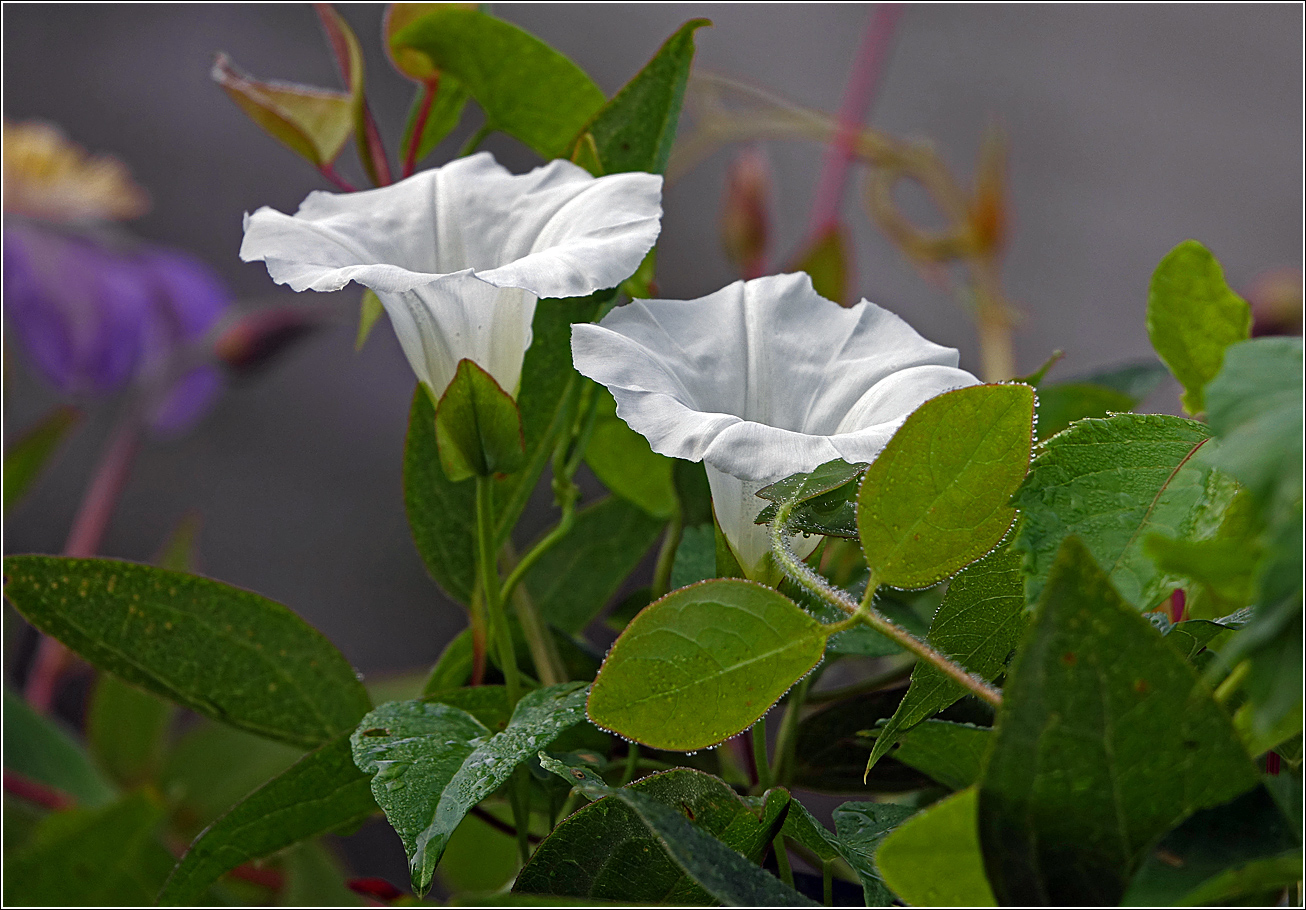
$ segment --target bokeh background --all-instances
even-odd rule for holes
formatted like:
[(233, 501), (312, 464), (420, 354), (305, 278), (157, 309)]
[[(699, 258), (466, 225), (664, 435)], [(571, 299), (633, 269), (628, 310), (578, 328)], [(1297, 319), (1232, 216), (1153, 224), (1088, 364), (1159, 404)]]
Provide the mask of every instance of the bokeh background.
[[(381, 325), (360, 354), (352, 350), (359, 291), (296, 296), (271, 284), (262, 265), (238, 262), (242, 214), (265, 204), (292, 212), (309, 190), (330, 188), (307, 164), (259, 131), (208, 78), (214, 52), (222, 50), (254, 75), (338, 87), (334, 63), (309, 5), (4, 4), (3, 106), (6, 119), (50, 119), (82, 146), (118, 155), (153, 196), (153, 211), (130, 225), (143, 238), (195, 252), (214, 265), (248, 308), (293, 302), (335, 314), (336, 320), (255, 378), (236, 384), (199, 426), (183, 437), (151, 444), (141, 453), (101, 553), (147, 560), (188, 510), (201, 514), (200, 562), (206, 574), (277, 598), (319, 628), (367, 675), (428, 665), (466, 621), (430, 582), (410, 541), (402, 505), (401, 456), (413, 378), (388, 327)], [(1302, 8), (1297, 5), (913, 6), (902, 16), (869, 122), (898, 136), (930, 139), (958, 174), (969, 179), (986, 126), (995, 121), (1008, 135), (1012, 233), (1005, 271), (1006, 290), (1027, 316), (1015, 337), (1018, 366), (1032, 371), (1057, 347), (1067, 351), (1059, 376), (1150, 356), (1143, 314), (1149, 275), (1161, 257), (1183, 238), (1198, 238), (1216, 253), (1233, 287), (1246, 289), (1265, 271), (1300, 264), (1302, 253)], [(704, 15), (716, 24), (698, 33), (697, 67), (741, 78), (814, 108), (835, 112), (871, 8), (863, 4), (494, 5), (494, 11), (568, 54), (611, 95), (683, 20)], [(663, 296), (688, 298), (712, 292), (736, 278), (722, 251), (717, 226), (728, 148), (667, 189), (658, 276)], [(978, 370), (974, 332), (952, 298), (929, 284), (876, 232), (851, 191), (844, 209), (858, 255), (854, 291), (900, 313), (929, 339), (960, 348), (963, 366)], [(4, 551), (58, 553), (114, 415), (111, 406), (97, 406), (33, 495), (11, 514), (4, 528)], [(819, 145), (777, 142), (764, 145), (774, 176), (775, 248), (782, 263), (802, 239), (820, 167)], [(364, 46), (371, 104), (393, 159), (413, 89), (387, 63), (379, 42), (382, 5), (342, 5)], [(56, 400), (10, 351), (3, 426), (10, 435), (36, 420)], [(485, 145), (517, 172), (538, 163), (514, 140), (494, 136)], [(479, 122), (474, 112), (427, 164), (449, 158)], [(1154, 410), (1176, 409), (1173, 386), (1152, 397)], [(351, 149), (345, 151), (341, 172), (361, 181)]]

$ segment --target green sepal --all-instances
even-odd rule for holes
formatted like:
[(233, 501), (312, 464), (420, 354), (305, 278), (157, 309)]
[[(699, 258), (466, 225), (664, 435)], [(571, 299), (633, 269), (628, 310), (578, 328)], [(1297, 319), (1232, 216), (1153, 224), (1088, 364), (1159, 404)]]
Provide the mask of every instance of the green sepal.
[(436, 438), (441, 464), (448, 479), (455, 483), (477, 476), (486, 477), (514, 472), (523, 466), (525, 459), (525, 441), (520, 412), (514, 399), (482, 368), (469, 359), (459, 361), (453, 380), (443, 393), (436, 406), (435, 419)]

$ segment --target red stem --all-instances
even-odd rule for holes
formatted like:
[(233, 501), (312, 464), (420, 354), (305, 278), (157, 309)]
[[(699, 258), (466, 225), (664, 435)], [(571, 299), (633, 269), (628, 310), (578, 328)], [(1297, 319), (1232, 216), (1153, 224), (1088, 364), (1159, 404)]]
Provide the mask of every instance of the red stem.
[(3, 772), (3, 791), (19, 798), (51, 810), (58, 811), (72, 807), (76, 803), (71, 797), (61, 791), (6, 768)]
[[(64, 556), (83, 558), (95, 556), (99, 549), (110, 519), (119, 501), (140, 443), (140, 427), (135, 412), (130, 412), (123, 418), (103, 454), (74, 521), (63, 551)], [(60, 678), (72, 658), (65, 647), (53, 638), (43, 636), (25, 687), (25, 697), (37, 711), (48, 712), (56, 694)]]
[(344, 192), (355, 192), (356, 188), (339, 175), (336, 172), (330, 163), (323, 163), (319, 168), (319, 172), (328, 180)]
[(840, 205), (843, 199), (855, 136), (865, 120), (877, 86), (898, 20), (904, 9), (904, 4), (879, 4), (871, 15), (848, 81), (839, 113), (839, 131), (833, 143), (827, 146), (808, 229), (812, 242), (837, 225)]
[(406, 178), (412, 175), (416, 169), (418, 149), (421, 143), (421, 137), (428, 119), (439, 84), (439, 74), (434, 78), (423, 82), (423, 94), (420, 107), (417, 114), (403, 164), (402, 177)]

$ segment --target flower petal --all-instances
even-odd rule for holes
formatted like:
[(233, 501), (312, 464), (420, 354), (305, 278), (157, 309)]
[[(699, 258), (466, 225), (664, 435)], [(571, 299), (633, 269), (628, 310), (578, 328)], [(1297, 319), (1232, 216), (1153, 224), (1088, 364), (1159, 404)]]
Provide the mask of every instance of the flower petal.
[(598, 325), (573, 327), (573, 357), (578, 371), (610, 387), (622, 417), (661, 454), (707, 463), (742, 480), (770, 482), (838, 457), (850, 461), (872, 461), (912, 409), (942, 391), (977, 383), (974, 376), (957, 368), (958, 352), (926, 341), (895, 315), (866, 301), (846, 309), (817, 295), (808, 276), (800, 273), (738, 282), (711, 295), (691, 301), (641, 300), (613, 311)]
[(247, 217), (240, 255), (243, 261), (264, 260), (273, 279), (297, 290), (336, 291), (352, 280), (379, 292), (405, 292), (425, 285), (442, 276), (466, 271), (497, 287), (521, 287), (540, 297), (578, 296), (614, 285), (630, 275), (657, 239), (661, 212), (661, 176), (641, 173), (616, 174), (596, 179), (572, 163), (558, 159), (519, 177), (497, 164), (489, 153), (481, 153), (420, 173), (387, 187), (350, 194), (310, 193), (293, 218), (266, 207)]

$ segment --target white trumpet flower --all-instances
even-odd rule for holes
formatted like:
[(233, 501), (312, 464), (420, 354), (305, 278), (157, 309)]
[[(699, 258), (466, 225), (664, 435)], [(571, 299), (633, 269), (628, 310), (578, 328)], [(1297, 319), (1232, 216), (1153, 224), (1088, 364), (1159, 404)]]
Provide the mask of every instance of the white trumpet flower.
[(264, 206), (246, 218), (241, 260), (264, 260), (273, 280), (297, 290), (335, 291), (352, 281), (372, 289), (384, 305), (411, 367), (437, 400), (451, 381), (461, 359), (470, 359), (488, 372), (506, 392), (516, 395), (538, 298), (582, 296), (615, 285), (631, 275), (656, 241), (660, 226), (662, 177), (645, 173), (623, 173), (596, 178), (569, 162), (559, 159), (515, 177), (484, 151), (378, 189), (346, 194), (311, 192), (293, 217)]
[[(767, 577), (767, 528), (752, 523), (765, 505), (754, 493), (764, 486), (838, 457), (853, 463), (873, 461), (913, 409), (942, 392), (980, 382), (958, 366), (958, 351), (928, 342), (894, 314), (865, 300), (848, 309), (817, 295), (807, 274), (797, 273), (737, 282), (709, 296), (690, 301), (639, 300), (610, 312), (598, 325), (573, 325), (572, 348), (576, 369), (608, 387), (617, 402), (617, 413), (660, 454), (705, 463), (717, 519), (742, 568), (751, 577)], [(795, 549), (804, 557), (815, 548), (817, 539), (794, 539)]]

